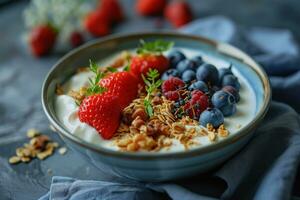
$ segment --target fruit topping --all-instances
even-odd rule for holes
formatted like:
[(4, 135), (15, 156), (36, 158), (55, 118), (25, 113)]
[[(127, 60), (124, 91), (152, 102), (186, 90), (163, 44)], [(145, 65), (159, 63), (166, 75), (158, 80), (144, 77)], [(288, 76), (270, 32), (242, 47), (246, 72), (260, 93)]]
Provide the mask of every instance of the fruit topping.
[(208, 88), (208, 87), (205, 82), (201, 81), (197, 81), (193, 83), (187, 88), (191, 91), (194, 90), (199, 90), (205, 93), (207, 93), (209, 91)]
[(215, 108), (208, 108), (203, 112), (201, 113), (199, 121), (200, 125), (204, 126), (205, 127), (209, 124), (210, 124), (215, 128), (217, 128), (224, 123), (224, 117), (222, 113), (219, 109)]
[(181, 75), (187, 70), (195, 70), (196, 65), (195, 64), (192, 60), (186, 59), (185, 59), (181, 61), (177, 64), (176, 68)]
[(205, 62), (203, 61), (201, 56), (196, 56), (190, 59), (190, 60), (195, 63), (196, 68), (197, 68)]
[(131, 73), (124, 71), (122, 72), (114, 72), (100, 80), (100, 85), (105, 88), (107, 89), (107, 93), (117, 97), (119, 100), (120, 105), (121, 109), (123, 109), (127, 106), (137, 97), (138, 87), (138, 81), (135, 76), (134, 77)]
[(137, 50), (137, 55), (136, 55), (131, 58), (130, 69), (131, 73), (133, 73), (141, 82), (142, 80), (141, 75), (147, 75), (148, 71), (151, 69), (155, 69), (161, 74), (165, 72), (169, 67), (169, 61), (162, 53), (165, 51), (169, 50), (173, 45), (173, 43), (160, 40), (158, 40), (151, 42), (147, 42), (141, 41), (141, 45), (140, 46)]
[(170, 77), (169, 79), (163, 82), (162, 87), (162, 91), (164, 94), (170, 91), (175, 91), (181, 89), (185, 86), (185, 84), (180, 78), (174, 77)]
[(218, 83), (218, 79), (219, 77), (217, 68), (211, 64), (208, 64), (206, 63), (202, 65), (198, 68), (196, 75), (197, 76), (197, 80), (202, 81), (203, 81), (209, 85), (212, 86)]
[(222, 112), (224, 116), (229, 116), (235, 113), (236, 111), (236, 104), (235, 99), (233, 95), (225, 91), (221, 90), (213, 94), (211, 101), (213, 106), (216, 108), (218, 108)]
[(194, 90), (191, 94), (192, 96), (190, 100), (184, 105), (184, 110), (187, 115), (192, 119), (198, 120), (201, 113), (202, 112), (208, 107), (209, 103), (207, 95), (206, 95), (202, 92), (198, 90)]
[(189, 83), (196, 79), (196, 74), (193, 70), (189, 69), (189, 70), (184, 71), (181, 78), (182, 78), (182, 79), (185, 83)]
[(227, 68), (220, 68), (219, 71), (219, 80), (221, 83), (225, 75), (233, 75), (231, 68), (232, 68), (232, 65), (231, 65)]
[(238, 102), (240, 101), (240, 96), (238, 90), (237, 91), (234, 87), (230, 86), (226, 86), (222, 88), (222, 90), (227, 92), (231, 94), (235, 97), (235, 101)]
[(171, 76), (174, 77), (180, 77), (180, 76), (179, 72), (175, 69), (169, 69), (165, 72), (164, 72), (161, 78), (162, 80), (166, 80), (170, 78)]
[(79, 108), (78, 114), (80, 121), (88, 124), (96, 129), (101, 135), (105, 139), (111, 139), (118, 128), (120, 123), (121, 111), (118, 98), (110, 94), (106, 93), (100, 94), (96, 94), (86, 97), (82, 102)]
[(233, 75), (225, 75), (222, 80), (222, 84), (223, 88), (225, 86), (230, 86), (234, 87), (238, 92), (240, 88), (240, 84), (237, 77)]
[(183, 53), (178, 50), (173, 50), (168, 54), (168, 58), (170, 63), (171, 68), (176, 68), (177, 64), (181, 61), (185, 59), (186, 59), (186, 57)]

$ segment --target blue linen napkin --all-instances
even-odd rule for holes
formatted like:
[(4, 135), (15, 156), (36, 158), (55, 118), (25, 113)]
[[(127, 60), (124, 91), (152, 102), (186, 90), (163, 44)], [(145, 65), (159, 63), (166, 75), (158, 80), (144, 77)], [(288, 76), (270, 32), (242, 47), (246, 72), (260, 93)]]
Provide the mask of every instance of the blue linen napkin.
[[(298, 113), (287, 105), (273, 101), (270, 110), (256, 132), (250, 143), (214, 173), (209, 176), (224, 180), (227, 186), (220, 199), (256, 199), (260, 200), (270, 199), (275, 200), (290, 199), (293, 182), (300, 159), (300, 119)], [(300, 83), (300, 66), (299, 51), (290, 31), (261, 28), (241, 29), (227, 18), (218, 16), (194, 21), (179, 31), (187, 33), (197, 33), (216, 40), (232, 43), (252, 55), (265, 69), (270, 76), (273, 91), (274, 99), (288, 103), (300, 112), (300, 93), (295, 92)], [(166, 195), (173, 200), (215, 199), (205, 193), (206, 188), (200, 182), (205, 178), (201, 175), (186, 182), (177, 181), (164, 183), (141, 183), (123, 180), (116, 182), (81, 180), (64, 177), (53, 177), (50, 191), (39, 200), (55, 199), (60, 200), (70, 199), (79, 200), (99, 199), (103, 200), (158, 199), (166, 199)]]

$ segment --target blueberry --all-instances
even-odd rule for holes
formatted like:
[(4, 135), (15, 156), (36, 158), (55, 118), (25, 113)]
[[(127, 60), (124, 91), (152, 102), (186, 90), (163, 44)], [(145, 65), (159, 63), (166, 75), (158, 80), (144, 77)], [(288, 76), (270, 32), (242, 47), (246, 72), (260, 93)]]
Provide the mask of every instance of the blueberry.
[(224, 123), (224, 117), (222, 113), (219, 109), (215, 108), (209, 108), (207, 109), (201, 113), (199, 120), (200, 125), (206, 127), (207, 124), (213, 124), (211, 125), (215, 128), (218, 128), (220, 125)]
[(240, 98), (239, 92), (233, 87), (231, 86), (226, 86), (222, 88), (222, 90), (227, 92), (231, 94), (235, 97), (235, 101), (238, 102), (239, 102)]
[(238, 92), (240, 88), (240, 84), (237, 77), (233, 75), (225, 75), (223, 78), (222, 83), (223, 88), (225, 86), (230, 86), (234, 87)]
[(201, 81), (197, 81), (193, 83), (189, 86), (188, 90), (189, 89), (190, 91), (195, 90), (199, 90), (205, 93), (207, 93), (209, 91), (207, 86), (205, 82)]
[(197, 68), (204, 63), (204, 62), (201, 56), (196, 56), (190, 59), (190, 60), (194, 62), (196, 67)]
[(219, 79), (218, 71), (216, 67), (210, 64), (205, 63), (199, 67), (196, 74), (197, 80), (203, 81), (210, 84), (210, 85), (214, 85), (218, 83), (218, 77)]
[(170, 76), (176, 77), (180, 77), (180, 76), (179, 72), (175, 69), (168, 69), (168, 70), (164, 72), (161, 79), (163, 80), (167, 80)]
[(196, 79), (196, 74), (193, 70), (187, 69), (189, 70), (184, 71), (181, 78), (184, 82), (189, 83), (192, 81)]
[(177, 50), (174, 50), (170, 52), (167, 57), (168, 57), (170, 64), (171, 68), (176, 68), (176, 67), (178, 63), (186, 58), (184, 54), (181, 52)]
[(183, 72), (189, 69), (192, 70), (195, 68), (195, 63), (192, 61), (188, 59), (186, 59), (181, 61), (180, 61), (176, 67), (176, 68), (180, 74), (183, 74)]
[(221, 82), (222, 81), (224, 76), (227, 75), (233, 75), (232, 71), (231, 70), (231, 66), (228, 68), (220, 68), (219, 71), (219, 81)]
[(216, 108), (218, 108), (222, 112), (224, 116), (229, 116), (235, 113), (236, 111), (236, 103), (235, 99), (233, 95), (225, 91), (221, 90), (220, 90), (215, 93), (214, 94), (211, 99), (212, 105)]
[(236, 108), (236, 104), (230, 104), (232, 105), (228, 105), (221, 108), (220, 109), (224, 116), (230, 116), (234, 114), (235, 114), (237, 109)]

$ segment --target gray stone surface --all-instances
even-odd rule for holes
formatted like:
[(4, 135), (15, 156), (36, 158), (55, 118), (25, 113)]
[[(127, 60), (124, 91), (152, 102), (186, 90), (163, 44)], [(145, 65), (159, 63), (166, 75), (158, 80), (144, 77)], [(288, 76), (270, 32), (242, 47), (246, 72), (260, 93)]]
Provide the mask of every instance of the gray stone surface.
[[(22, 21), (22, 11), (27, 2), (27, 0), (19, 3), (7, 5), (0, 9), (0, 126), (0, 199), (24, 199), (22, 200), (36, 199), (47, 191), (52, 175), (59, 175), (70, 176), (85, 179), (96, 179), (109, 180), (113, 178), (106, 175), (96, 170), (72, 151), (70, 151), (64, 156), (59, 155), (58, 153), (42, 162), (35, 160), (29, 164), (21, 164), (12, 166), (8, 164), (7, 159), (14, 154), (15, 148), (21, 145), (27, 140), (25, 133), (27, 129), (34, 127), (48, 134), (53, 138), (63, 144), (56, 134), (50, 131), (48, 127), (48, 122), (42, 110), (40, 99), (41, 85), (44, 78), (49, 69), (57, 60), (62, 55), (54, 55), (40, 59), (36, 59), (29, 54), (26, 46), (21, 39), (21, 35), (24, 29)], [(246, 26), (251, 25), (271, 26), (281, 28), (289, 28), (296, 34), (299, 42), (300, 34), (300, 28), (298, 24), (300, 17), (300, 5), (299, 0), (247, 0), (243, 1), (235, 0), (229, 0), (225, 3), (221, 0), (212, 0), (208, 1), (200, 0), (191, 0), (196, 17), (201, 17), (212, 14), (225, 14), (241, 24)], [(156, 26), (158, 18), (136, 18), (130, 8), (132, 4), (132, 0), (123, 0), (129, 20), (115, 28), (115, 32), (125, 32), (147, 30), (154, 30)], [(170, 26), (163, 22), (163, 28), (167, 28)]]

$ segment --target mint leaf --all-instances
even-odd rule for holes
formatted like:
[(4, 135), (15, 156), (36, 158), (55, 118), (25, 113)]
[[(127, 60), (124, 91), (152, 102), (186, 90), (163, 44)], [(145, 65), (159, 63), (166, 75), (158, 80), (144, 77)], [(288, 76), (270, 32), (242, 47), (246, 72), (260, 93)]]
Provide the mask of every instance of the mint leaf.
[(161, 40), (157, 40), (150, 42), (146, 42), (142, 40), (140, 42), (140, 46), (138, 47), (137, 52), (138, 54), (155, 53), (160, 54), (168, 50), (173, 47), (174, 43), (172, 42)]
[(105, 73), (102, 72), (98, 70), (98, 65), (94, 62), (91, 60), (89, 60), (90, 66), (89, 65), (90, 71), (92, 71), (95, 75), (96, 76), (92, 79), (93, 78), (89, 78), (89, 81), (90, 85), (87, 89), (87, 94), (88, 96), (96, 94), (100, 94), (106, 91), (107, 89), (99, 85), (100, 80), (105, 76)]

